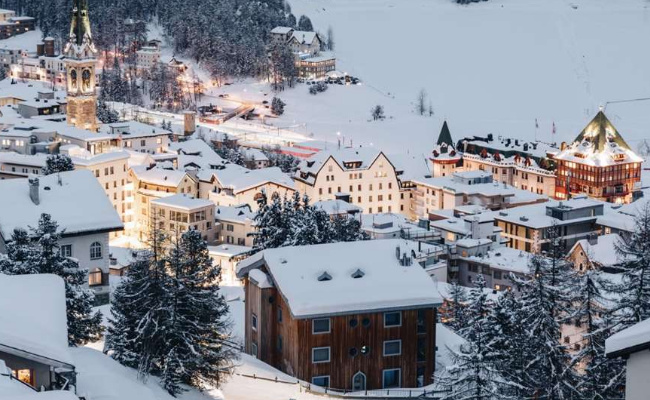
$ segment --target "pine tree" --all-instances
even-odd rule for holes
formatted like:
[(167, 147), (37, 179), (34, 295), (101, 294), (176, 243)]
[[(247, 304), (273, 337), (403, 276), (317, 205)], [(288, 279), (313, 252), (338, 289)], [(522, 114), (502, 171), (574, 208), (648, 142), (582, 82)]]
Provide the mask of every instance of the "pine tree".
[(577, 388), (580, 393), (581, 398), (588, 400), (609, 400), (621, 397), (620, 389), (624, 384), (624, 366), (621, 359), (609, 359), (605, 354), (605, 339), (613, 333), (608, 320), (605, 308), (605, 300), (601, 293), (600, 284), (601, 279), (599, 271), (589, 270), (578, 277), (573, 293), (574, 297), (574, 305), (570, 318), (584, 328), (582, 346), (579, 352), (574, 356), (573, 363), (581, 373)]
[(219, 292), (218, 280), (220, 275), (219, 267), (214, 266), (208, 252), (207, 244), (198, 231), (190, 230), (183, 234), (171, 250), (169, 258), (170, 284), (169, 297), (170, 317), (167, 321), (164, 329), (166, 350), (164, 356), (162, 380), (163, 386), (171, 395), (177, 395), (183, 390), (178, 383), (186, 383), (203, 389), (207, 383), (218, 386), (220, 379), (220, 370), (226, 361), (232, 357), (232, 353), (223, 346), (223, 340), (229, 336), (227, 318), (228, 308), (223, 297)]
[(468, 314), (468, 325), (460, 330), (460, 334), (467, 340), (466, 344), (461, 345), (460, 351), (453, 354), (454, 364), (447, 369), (449, 376), (445, 379), (450, 390), (444, 398), (451, 400), (490, 400), (498, 397), (498, 383), (500, 379), (494, 368), (494, 358), (492, 350), (489, 345), (490, 334), (486, 329), (485, 320), (490, 308), (485, 291), (485, 281), (482, 275), (478, 275), (475, 286), (470, 292), (467, 310)]
[(68, 155), (62, 154), (50, 154), (46, 159), (46, 165), (43, 169), (43, 175), (49, 175), (62, 172), (70, 171), (74, 170), (74, 165), (71, 159)]
[[(42, 214), (38, 222), (38, 227), (30, 228), (29, 239), (25, 236), (25, 231), (15, 231), (13, 236), (19, 241), (12, 248), (7, 258), (0, 265), (4, 274), (54, 274), (60, 276), (65, 281), (66, 302), (68, 333), (68, 341), (71, 346), (81, 345), (99, 339), (102, 332), (101, 321), (102, 317), (100, 312), (93, 313), (94, 294), (84, 286), (88, 283), (87, 270), (80, 268), (77, 261), (63, 256), (60, 251), (59, 242), (62, 233), (58, 229), (58, 225), (49, 214)], [(27, 245), (27, 240), (31, 239), (31, 244)]]
[(624, 235), (615, 246), (617, 254), (622, 261), (619, 266), (622, 271), (620, 285), (611, 285), (608, 289), (616, 294), (617, 303), (612, 311), (616, 326), (615, 330), (622, 330), (637, 323), (650, 318), (650, 203), (646, 203), (644, 207), (637, 213), (634, 232), (629, 235)]
[(445, 299), (445, 305), (441, 308), (440, 313), (441, 318), (444, 323), (457, 333), (467, 325), (466, 305), (467, 301), (467, 294), (465, 288), (459, 285), (457, 281), (453, 281), (449, 286), (449, 298)]
[(527, 329), (528, 334), (524, 358), (529, 361), (522, 374), (522, 385), (528, 389), (528, 396), (536, 396), (540, 399), (567, 399), (576, 395), (576, 376), (570, 365), (570, 358), (566, 346), (560, 343), (561, 331), (561, 324), (564, 320), (570, 301), (568, 294), (572, 282), (570, 265), (564, 260), (561, 243), (557, 227), (553, 226), (549, 230), (550, 247), (546, 257), (537, 255), (531, 259), (530, 266), (531, 277), (527, 279), (515, 278), (521, 292), (520, 300), (521, 310), (519, 323)]
[(97, 112), (96, 110), (97, 119), (103, 123), (108, 124), (112, 123), (119, 122), (119, 117), (118, 113), (114, 110), (108, 107), (107, 103), (101, 98), (98, 101)]
[(138, 368), (140, 361), (140, 356), (143, 352), (138, 327), (146, 312), (142, 302), (149, 291), (149, 277), (151, 261), (151, 254), (147, 251), (139, 251), (134, 261), (129, 267), (124, 278), (114, 291), (111, 303), (111, 312), (110, 323), (106, 333), (104, 352), (122, 364), (132, 368)]
[(314, 30), (311, 20), (306, 16), (305, 15), (301, 15), (298, 22), (298, 30), (305, 31), (310, 31), (310, 32)]
[(273, 97), (271, 104), (271, 110), (274, 114), (279, 116), (283, 114), (284, 112), (284, 106), (286, 105), (281, 99), (277, 97)]

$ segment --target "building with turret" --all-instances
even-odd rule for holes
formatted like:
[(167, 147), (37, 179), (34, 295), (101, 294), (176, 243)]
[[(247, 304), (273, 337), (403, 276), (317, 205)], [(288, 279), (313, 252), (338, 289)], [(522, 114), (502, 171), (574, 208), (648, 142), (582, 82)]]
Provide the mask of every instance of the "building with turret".
[(641, 184), (641, 166), (643, 159), (633, 152), (617, 130), (601, 110), (595, 117), (569, 145), (562, 143), (561, 152), (554, 157), (557, 164), (556, 185), (555, 191), (557, 199), (567, 199), (578, 194), (585, 194), (592, 198), (615, 203), (630, 203), (635, 197), (635, 193), (640, 192)]
[(78, 128), (96, 131), (97, 127), (96, 111), (97, 97), (95, 89), (95, 72), (97, 60), (97, 51), (93, 42), (88, 14), (87, 0), (74, 0), (69, 38), (64, 50), (67, 79), (67, 120), (68, 124)]
[(436, 146), (432, 152), (430, 159), (432, 166), (433, 177), (444, 177), (453, 174), (461, 163), (462, 155), (457, 150), (453, 142), (450, 131), (448, 127), (447, 121), (444, 121), (442, 128), (437, 141)]

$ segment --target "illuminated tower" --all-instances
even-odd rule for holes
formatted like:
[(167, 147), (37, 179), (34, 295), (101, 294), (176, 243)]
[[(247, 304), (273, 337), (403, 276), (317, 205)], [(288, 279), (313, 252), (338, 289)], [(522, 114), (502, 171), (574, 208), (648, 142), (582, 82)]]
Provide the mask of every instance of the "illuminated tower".
[(95, 89), (95, 75), (97, 51), (93, 43), (88, 12), (87, 0), (74, 0), (69, 38), (64, 50), (65, 62), (67, 73), (67, 118), (68, 124), (79, 128), (97, 131), (96, 111), (97, 97)]

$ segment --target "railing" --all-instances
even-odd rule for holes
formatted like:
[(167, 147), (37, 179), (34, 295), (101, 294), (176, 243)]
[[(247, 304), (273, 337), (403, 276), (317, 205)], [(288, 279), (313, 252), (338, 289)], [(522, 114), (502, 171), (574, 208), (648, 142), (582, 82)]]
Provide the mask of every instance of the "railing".
[(277, 377), (271, 378), (247, 374), (242, 374), (236, 373), (236, 375), (253, 379), (257, 379), (280, 384), (291, 385), (298, 385), (301, 392), (309, 393), (327, 398), (331, 398), (357, 400), (373, 400), (388, 399), (392, 400), (411, 399), (440, 399), (445, 392), (440, 390), (414, 389), (383, 389), (355, 391), (322, 387), (302, 382), (298, 380), (292, 381), (284, 380)]

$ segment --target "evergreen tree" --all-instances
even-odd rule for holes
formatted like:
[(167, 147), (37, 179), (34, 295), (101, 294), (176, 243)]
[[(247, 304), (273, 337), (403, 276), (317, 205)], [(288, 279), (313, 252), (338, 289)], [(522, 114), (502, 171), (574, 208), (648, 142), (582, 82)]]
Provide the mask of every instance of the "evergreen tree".
[(447, 370), (448, 376), (445, 380), (450, 390), (444, 398), (451, 400), (488, 400), (498, 398), (498, 383), (500, 379), (498, 373), (494, 368), (494, 355), (490, 345), (490, 335), (484, 323), (489, 309), (483, 276), (479, 275), (476, 280), (475, 287), (470, 291), (467, 309), (468, 315), (468, 324), (459, 331), (468, 342), (460, 346), (460, 351), (453, 354), (454, 364)]
[(182, 390), (178, 383), (186, 383), (195, 387), (204, 388), (206, 384), (218, 385), (220, 378), (220, 368), (232, 357), (232, 353), (223, 347), (223, 339), (228, 336), (227, 305), (219, 290), (218, 282), (220, 274), (219, 266), (214, 266), (208, 252), (207, 244), (198, 231), (190, 230), (183, 234), (172, 249), (169, 258), (170, 284), (169, 297), (170, 317), (167, 321), (164, 331), (165, 335), (165, 349), (162, 379), (163, 386), (173, 395), (179, 394)]
[(122, 281), (113, 292), (113, 298), (111, 302), (111, 322), (106, 333), (104, 352), (122, 364), (132, 368), (138, 368), (142, 351), (142, 343), (139, 336), (138, 326), (146, 312), (142, 302), (149, 291), (149, 277), (151, 261), (151, 254), (147, 251), (139, 251), (134, 261), (129, 267)]
[(49, 175), (62, 172), (70, 171), (74, 170), (74, 165), (71, 159), (68, 155), (62, 154), (52, 154), (47, 157), (46, 161), (46, 165), (43, 170), (43, 175)]
[(281, 99), (277, 97), (273, 97), (271, 104), (271, 111), (276, 115), (282, 115), (284, 112), (284, 106), (286, 105)]
[[(13, 236), (18, 242), (11, 250), (7, 258), (0, 265), (4, 274), (54, 274), (60, 276), (65, 283), (67, 320), (69, 345), (75, 346), (99, 339), (102, 332), (100, 312), (93, 313), (94, 294), (84, 286), (88, 283), (87, 270), (79, 268), (78, 261), (63, 256), (60, 251), (59, 243), (61, 233), (58, 229), (58, 224), (52, 220), (50, 214), (42, 214), (36, 228), (30, 228), (29, 239), (24, 231), (19, 230), (15, 231)], [(31, 238), (31, 245), (26, 243)]]
[(440, 310), (440, 314), (442, 321), (456, 333), (460, 332), (467, 324), (467, 318), (465, 309), (467, 301), (467, 294), (465, 288), (459, 285), (457, 281), (453, 281), (449, 286), (448, 298), (445, 299), (445, 303)]
[(6, 69), (4, 67), (0, 66), (0, 81), (5, 79), (7, 78)]
[(588, 400), (610, 400), (622, 397), (620, 389), (624, 384), (624, 368), (623, 361), (619, 359), (609, 359), (605, 354), (605, 339), (613, 333), (608, 320), (606, 312), (605, 307), (606, 302), (601, 293), (599, 272), (595, 270), (589, 270), (578, 277), (578, 284), (574, 289), (574, 307), (570, 316), (571, 320), (575, 321), (577, 326), (584, 327), (582, 347), (573, 359), (573, 363), (581, 373), (580, 380), (577, 388), (582, 398)]
[(373, 120), (382, 120), (385, 118), (383, 106), (379, 105), (376, 105), (371, 111), (371, 113)]
[(331, 26), (329, 26), (327, 32), (326, 46), (327, 50), (332, 51), (336, 50), (335, 49), (335, 43), (333, 30)]
[(301, 15), (298, 22), (298, 30), (303, 31), (308, 31), (310, 32), (314, 30), (311, 20), (307, 16), (303, 15)]
[(519, 303), (521, 310), (519, 323), (526, 328), (528, 333), (524, 357), (528, 362), (522, 374), (522, 386), (526, 388), (528, 396), (543, 399), (568, 399), (576, 395), (576, 376), (570, 365), (570, 358), (566, 346), (560, 343), (561, 331), (561, 324), (564, 320), (570, 301), (568, 294), (572, 282), (570, 266), (564, 259), (557, 227), (553, 226), (548, 231), (550, 249), (547, 253), (548, 257), (537, 255), (532, 258), (530, 264), (530, 279), (515, 279), (521, 291)]
[(112, 123), (119, 122), (119, 116), (117, 112), (109, 107), (105, 101), (101, 97), (98, 101), (97, 112), (96, 110), (97, 119), (103, 123), (108, 124)]
[(616, 294), (617, 303), (612, 311), (616, 326), (615, 330), (622, 330), (637, 323), (650, 318), (650, 203), (646, 203), (644, 207), (638, 211), (635, 222), (635, 229), (632, 234), (624, 236), (616, 245), (616, 251), (621, 262), (618, 268), (622, 269), (620, 285), (609, 285), (608, 289)]

